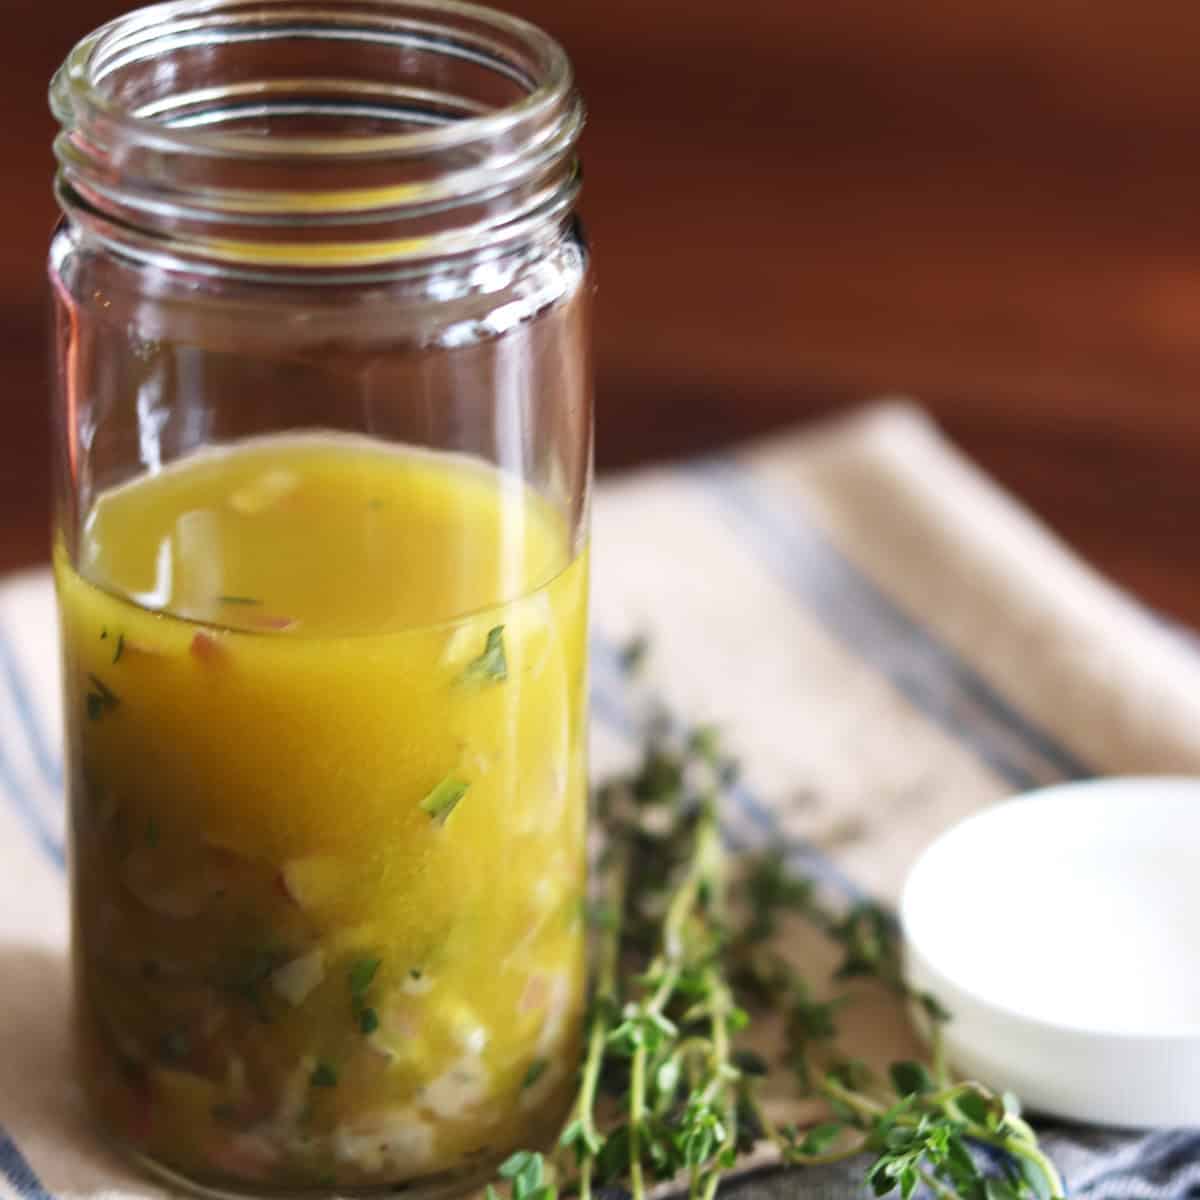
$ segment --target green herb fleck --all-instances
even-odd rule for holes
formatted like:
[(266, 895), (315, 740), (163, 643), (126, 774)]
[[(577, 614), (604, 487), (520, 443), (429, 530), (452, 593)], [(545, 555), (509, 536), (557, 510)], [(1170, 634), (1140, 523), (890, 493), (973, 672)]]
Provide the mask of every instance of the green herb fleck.
[(526, 1072), (521, 1085), (523, 1091), (534, 1086), (543, 1075), (549, 1065), (547, 1060), (543, 1058), (539, 1058), (532, 1061)]
[(375, 957), (361, 959), (355, 962), (349, 970), (347, 976), (351, 999), (352, 1012), (361, 1032), (368, 1036), (379, 1028), (379, 1019), (375, 1009), (365, 1004), (365, 998), (374, 980), (381, 965), (381, 958)]
[(262, 990), (262, 986), (273, 971), (292, 957), (286, 950), (253, 950), (234, 974), (229, 985), (231, 991), (252, 1005), (260, 1021), (265, 1024), (270, 1022), (270, 1016)]
[(145, 840), (147, 845), (152, 848), (156, 848), (159, 844), (160, 840), (160, 829), (156, 820), (153, 816), (146, 821), (145, 834)]
[(99, 720), (105, 712), (114, 710), (120, 703), (119, 697), (94, 674), (89, 674), (88, 679), (93, 689), (87, 693), (86, 701), (88, 718), (94, 721)]
[(124, 635), (122, 632), (117, 639), (112, 661), (114, 665), (120, 661), (123, 655), (125, 646), (125, 640)]
[(381, 965), (381, 959), (376, 957), (361, 959), (354, 963), (348, 973), (348, 981), (352, 997), (361, 1000), (369, 989)]
[(185, 1030), (177, 1029), (165, 1035), (162, 1040), (161, 1047), (163, 1057), (174, 1062), (183, 1061), (191, 1052), (190, 1040)]
[(501, 625), (493, 628), (488, 632), (484, 652), (466, 667), (460, 678), (460, 682), (505, 682), (508, 676), (508, 669), (503, 637), (505, 627)]
[(234, 595), (223, 595), (218, 598), (219, 603), (223, 605), (238, 606), (261, 606), (262, 600), (253, 597)]
[(338, 1081), (338, 1074), (334, 1067), (326, 1062), (319, 1062), (310, 1076), (310, 1084), (315, 1087), (331, 1088), (336, 1086)]
[(444, 826), (452, 813), (469, 789), (470, 784), (451, 775), (442, 780), (422, 801), (420, 805), (421, 810), (428, 814), (439, 826)]
[(100, 636), (100, 640), (105, 640), (108, 638), (108, 634), (107, 627), (102, 627)]

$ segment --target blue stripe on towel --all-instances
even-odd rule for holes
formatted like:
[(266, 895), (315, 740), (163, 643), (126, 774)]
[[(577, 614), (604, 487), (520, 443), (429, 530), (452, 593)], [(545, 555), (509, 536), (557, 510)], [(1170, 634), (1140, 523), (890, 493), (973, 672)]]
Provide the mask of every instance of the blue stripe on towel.
[(0, 1176), (7, 1181), (21, 1200), (53, 1200), (52, 1195), (43, 1185), (28, 1162), (4, 1129), (0, 1126)]
[(1008, 782), (1021, 789), (1067, 779), (1091, 778), (1094, 773), (1080, 759), (1027, 719), (946, 644), (914, 620), (851, 563), (826, 536), (794, 509), (784, 515), (774, 509), (746, 471), (729, 460), (709, 459), (687, 471), (707, 488), (740, 530), (748, 535), (756, 554), (803, 600), (827, 629), (888, 678), (918, 708), (973, 751)]
[[(10, 695), (39, 772), (51, 792), (61, 797), (63, 777), (61, 759), (53, 751), (9, 640), (0, 626), (0, 678)], [(50, 863), (60, 871), (65, 870), (65, 851), (62, 841), (39, 803), (0, 748), (0, 791), (8, 794), (13, 807)]]
[(65, 853), (62, 843), (50, 827), (39, 807), (0, 748), (0, 792), (7, 795), (13, 808), (46, 858), (60, 871), (65, 870)]
[(56, 791), (61, 788), (63, 780), (61, 761), (52, 750), (38, 717), (32, 697), (28, 689), (11, 644), (0, 626), (0, 671), (6, 681), (20, 720), (26, 732), (34, 758), (47, 784)]
[(1119, 1150), (1109, 1158), (1122, 1160), (1113, 1165), (1088, 1173), (1081, 1173), (1067, 1193), (1100, 1198), (1139, 1195), (1161, 1196), (1165, 1200), (1199, 1195), (1200, 1191), (1163, 1190), (1181, 1169), (1200, 1162), (1200, 1132), (1193, 1130), (1160, 1130), (1147, 1135), (1128, 1158)]

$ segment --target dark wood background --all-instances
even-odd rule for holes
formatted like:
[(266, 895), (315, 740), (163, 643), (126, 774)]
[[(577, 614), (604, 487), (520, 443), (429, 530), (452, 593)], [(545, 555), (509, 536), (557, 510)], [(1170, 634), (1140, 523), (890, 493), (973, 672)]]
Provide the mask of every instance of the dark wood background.
[[(684, 454), (825, 413), (884, 390), (919, 395), (961, 445), (1104, 569), (1155, 606), (1200, 624), (1200, 9), (1194, 0), (908, 0), (740, 0), (509, 0), (509, 6), (549, 27), (569, 46), (591, 106), (585, 208), (601, 270), (598, 334), (601, 466)], [(74, 39), (123, 7), (108, 0), (2, 0), (6, 105), (0, 127), (0, 348), (5, 366), (0, 451), (0, 569), (44, 558), (47, 521), (43, 253), (53, 214), (45, 82)]]

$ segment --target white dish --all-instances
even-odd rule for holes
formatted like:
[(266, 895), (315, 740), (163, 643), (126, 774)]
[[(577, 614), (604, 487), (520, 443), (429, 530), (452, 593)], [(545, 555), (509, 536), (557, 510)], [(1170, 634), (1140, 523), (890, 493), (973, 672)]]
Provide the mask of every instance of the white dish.
[(1200, 779), (1130, 778), (1064, 785), (1035, 792), (979, 813), (943, 835), (917, 860), (900, 901), (911, 985), (933, 993), (953, 1015), (945, 1030), (948, 1055), (961, 1073), (1018, 1093), (1028, 1109), (1079, 1121), (1128, 1126), (1200, 1125)]

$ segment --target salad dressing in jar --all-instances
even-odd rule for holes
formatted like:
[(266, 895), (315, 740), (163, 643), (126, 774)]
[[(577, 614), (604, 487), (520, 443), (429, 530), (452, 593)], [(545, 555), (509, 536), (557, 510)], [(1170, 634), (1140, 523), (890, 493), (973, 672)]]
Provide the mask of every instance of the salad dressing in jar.
[(581, 110), (562, 51), (533, 27), (482, 8), (432, 0), (349, 0), (303, 7), (281, 0), (212, 0), (158, 6), (120, 19), (82, 42), (54, 81), (62, 219), (50, 255), (58, 328), (56, 571), (63, 638), (77, 1029), (83, 1083), (105, 1135), (157, 1172), (212, 1192), (459, 1191), (515, 1150), (553, 1137), (570, 1100), (584, 1004), (587, 530), (591, 459), (587, 252), (573, 218)]

